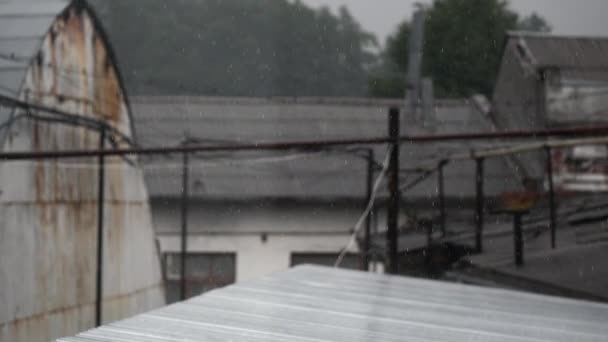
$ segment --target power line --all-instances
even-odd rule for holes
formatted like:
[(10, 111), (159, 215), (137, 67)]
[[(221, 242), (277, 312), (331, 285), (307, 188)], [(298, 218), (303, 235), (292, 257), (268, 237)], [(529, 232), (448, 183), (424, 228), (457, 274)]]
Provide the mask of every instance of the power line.
[[(297, 160), (307, 159), (326, 154), (328, 152), (317, 152), (315, 153), (305, 153), (291, 154), (280, 156), (253, 158), (235, 159), (229, 160), (225, 159), (217, 160), (201, 161), (190, 165), (191, 168), (201, 168), (217, 166), (232, 165), (258, 165), (282, 163)], [(168, 163), (151, 164), (145, 163), (141, 166), (144, 170), (165, 169), (179, 169), (183, 168), (183, 163)], [(97, 164), (83, 163), (64, 163), (58, 162), (53, 164), (60, 166), (79, 169), (96, 169), (100, 167)], [(104, 168), (108, 169), (112, 168), (121, 169), (124, 164), (110, 163), (106, 163)], [(19, 161), (28, 163), (33, 161)]]
[[(66, 112), (58, 109), (28, 102), (6, 96), (0, 94), (0, 102), (11, 106), (21, 108), (28, 111), (28, 115), (41, 120), (53, 121), (85, 127), (85, 128), (98, 130), (102, 128), (119, 137), (123, 141), (132, 146), (136, 145), (132, 140), (132, 139), (111, 125), (102, 120), (91, 118), (78, 114)], [(44, 115), (34, 114), (33, 115), (32, 110), (51, 114), (55, 117), (45, 117)]]

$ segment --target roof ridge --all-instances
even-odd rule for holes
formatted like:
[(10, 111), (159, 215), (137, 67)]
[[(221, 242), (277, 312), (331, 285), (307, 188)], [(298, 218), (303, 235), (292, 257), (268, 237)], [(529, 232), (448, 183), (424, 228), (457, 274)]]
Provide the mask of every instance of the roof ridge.
[(510, 37), (536, 38), (556, 39), (573, 40), (608, 40), (608, 35), (604, 36), (594, 35), (579, 35), (559, 34), (540, 32), (526, 31), (522, 31), (515, 30), (511, 31), (507, 31), (507, 36)]

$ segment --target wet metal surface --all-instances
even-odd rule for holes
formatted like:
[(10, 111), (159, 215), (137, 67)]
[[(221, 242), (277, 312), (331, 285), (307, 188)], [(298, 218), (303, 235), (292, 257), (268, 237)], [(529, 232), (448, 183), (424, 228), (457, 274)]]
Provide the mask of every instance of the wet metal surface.
[(111, 341), (308, 341), (600, 341), (605, 341), (608, 333), (608, 305), (478, 287), (309, 266), (302, 266), (283, 273), (213, 291), (197, 298), (83, 333), (75, 337), (59, 339), (60, 342)]
[[(95, 158), (76, 160), (0, 162), (0, 341), (46, 341), (90, 328), (94, 324), (96, 233), (97, 211), (97, 164)], [(21, 25), (10, 24), (16, 31), (1, 31), (0, 41), (28, 41), (27, 49), (37, 45), (37, 50), (17, 49), (17, 45), (0, 45), (4, 62), (19, 65), (21, 74), (19, 81), (6, 86), (16, 94), (7, 94), (20, 100), (106, 123), (115, 131), (132, 138), (131, 118), (116, 65), (98, 22), (83, 0), (38, 6), (31, 4), (20, 6), (13, 3), (0, 5), (0, 22), (18, 21)], [(162, 281), (143, 176), (136, 163), (130, 164), (119, 158), (106, 158), (108, 168), (105, 181), (104, 240), (104, 290), (103, 317), (106, 322), (130, 316), (162, 305), (164, 301)], [(35, 119), (22, 109), (13, 109), (9, 115), (13, 120), (2, 138), (2, 151), (49, 151), (98, 148), (99, 132), (93, 129)], [(53, 117), (49, 113), (35, 112), (31, 114)], [(0, 79), (4, 78), (4, 70), (0, 64)], [(125, 142), (116, 147), (129, 147)]]

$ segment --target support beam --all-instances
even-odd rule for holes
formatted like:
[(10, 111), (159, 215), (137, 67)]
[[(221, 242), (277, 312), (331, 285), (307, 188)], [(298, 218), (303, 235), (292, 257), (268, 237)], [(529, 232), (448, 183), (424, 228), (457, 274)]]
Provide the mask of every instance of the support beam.
[(554, 179), (552, 157), (552, 150), (550, 146), (546, 146), (545, 149), (547, 174), (549, 195), (550, 221), (551, 243), (551, 248), (554, 249), (556, 248), (556, 228), (557, 224), (556, 215), (556, 206), (554, 186)]
[(514, 248), (515, 266), (523, 266), (524, 262), (523, 253), (524, 253), (523, 248), (523, 244), (522, 217), (523, 213), (519, 212), (513, 213), (514, 225)]
[(389, 113), (389, 135), (391, 139), (392, 146), (390, 158), (389, 175), (389, 192), (390, 196), (388, 205), (387, 220), (388, 225), (387, 238), (388, 263), (386, 271), (390, 274), (398, 274), (398, 229), (399, 223), (398, 221), (400, 201), (399, 180), (399, 156), (400, 150), (399, 146), (400, 124), (400, 112), (398, 108), (390, 108)]
[(188, 192), (189, 184), (189, 152), (183, 152), (182, 187), (181, 210), (181, 254), (180, 261), (181, 265), (180, 270), (180, 298), (182, 301), (187, 299), (186, 281), (187, 273), (186, 269), (188, 229), (188, 213), (189, 191)]
[(438, 189), (439, 221), (441, 233), (444, 238), (447, 232), (446, 227), (446, 214), (445, 199), (444, 176), (444, 168), (447, 162), (443, 160), (439, 162), (438, 171)]
[[(97, 211), (97, 246), (96, 269), (96, 283), (95, 306), (95, 326), (97, 327), (101, 326), (103, 319), (102, 315), (103, 303), (103, 260), (104, 238), (104, 212), (105, 190), (105, 156), (101, 153), (98, 157), (98, 188)], [(102, 152), (105, 148), (105, 143), (106, 133), (105, 128), (101, 127), (99, 133), (99, 148)]]
[(475, 221), (476, 225), (475, 238), (475, 248), (478, 253), (483, 253), (483, 241), (484, 215), (484, 204), (485, 200), (484, 195), (484, 158), (475, 159), (476, 165), (476, 202)]

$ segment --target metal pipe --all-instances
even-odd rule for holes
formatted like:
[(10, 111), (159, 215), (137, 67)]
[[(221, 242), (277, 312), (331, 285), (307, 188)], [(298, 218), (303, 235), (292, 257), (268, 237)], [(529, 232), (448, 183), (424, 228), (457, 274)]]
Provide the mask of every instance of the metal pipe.
[(476, 226), (475, 239), (475, 243), (476, 251), (479, 253), (483, 252), (483, 243), (484, 213), (484, 158), (475, 159), (476, 165), (476, 205), (475, 220)]
[(513, 214), (514, 222), (514, 249), (515, 263), (517, 266), (521, 266), (524, 264), (523, 257), (523, 241), (522, 222), (522, 218), (523, 212), (517, 212)]
[(608, 144), (608, 138), (604, 137), (593, 137), (591, 138), (585, 138), (571, 139), (556, 141), (545, 141), (533, 143), (530, 143), (502, 148), (497, 148), (490, 150), (485, 150), (469, 152), (452, 155), (450, 156), (450, 160), (468, 160), (478, 158), (484, 158), (497, 157), (519, 153), (539, 150), (549, 146), (553, 148), (577, 146), (578, 145), (591, 145)]
[(390, 108), (389, 113), (389, 135), (391, 138), (392, 146), (390, 158), (389, 192), (390, 196), (388, 205), (387, 218), (387, 240), (388, 262), (387, 272), (390, 274), (398, 274), (398, 219), (400, 202), (399, 179), (399, 152), (400, 112), (398, 108)]
[(182, 184), (181, 213), (181, 235), (180, 274), (180, 299), (183, 301), (187, 299), (186, 280), (187, 274), (186, 269), (188, 229), (188, 209), (189, 193), (188, 189), (189, 185), (189, 155), (186, 151), (183, 155)]
[[(370, 148), (367, 152), (367, 162), (366, 185), (366, 197), (365, 204), (366, 206), (372, 200), (373, 190), (374, 175), (375, 155), (373, 149)], [(364, 247), (363, 260), (364, 264), (363, 270), (369, 271), (369, 265), (371, 260), (370, 256), (371, 244), (371, 237), (372, 215), (372, 211), (366, 216), (365, 228)]]
[[(34, 152), (6, 152), (0, 153), (0, 159), (5, 161), (14, 160), (73, 158), (97, 156), (101, 155), (108, 156), (168, 154), (168, 153), (225, 152), (268, 151), (283, 151), (296, 149), (305, 150), (318, 150), (331, 147), (358, 145), (382, 145), (395, 143), (394, 138), (380, 137), (363, 139), (362, 138), (310, 141), (274, 142), (265, 142), (219, 146), (197, 145), (143, 148), (130, 148), (107, 150), (77, 150)], [(397, 140), (401, 143), (414, 143), (481, 140), (506, 139), (534, 139), (548, 137), (601, 136), (608, 135), (608, 126), (602, 127), (587, 127), (533, 131), (515, 131), (461, 134), (441, 135), (400, 136)]]
[(424, 173), (411, 182), (403, 186), (400, 190), (403, 194), (409, 191), (417, 186), (432, 176), (438, 169), (436, 166), (435, 168), (428, 170), (424, 171)]
[(557, 226), (556, 213), (556, 208), (555, 197), (553, 173), (552, 152), (551, 147), (547, 146), (545, 148), (547, 170), (549, 197), (550, 221), (551, 243), (551, 248), (554, 249), (556, 248), (556, 230)]
[(438, 173), (438, 189), (439, 221), (441, 233), (444, 238), (446, 235), (446, 213), (445, 200), (444, 177), (444, 168), (447, 162), (443, 160), (439, 162)]
[(429, 135), (405, 136), (401, 138), (402, 142), (410, 142), (414, 143), (431, 142), (465, 141), (484, 140), (509, 139), (533, 139), (553, 137), (599, 136), (600, 137), (608, 134), (608, 125), (601, 127), (583, 127), (560, 129), (511, 131), (491, 132), (455, 134)]
[[(105, 190), (105, 156), (101, 153), (98, 157), (98, 189), (97, 212), (97, 245), (96, 268), (95, 317), (95, 326), (97, 327), (101, 326), (102, 322), (103, 290), (103, 260), (104, 238), (104, 212)], [(99, 134), (99, 146), (100, 150), (104, 150), (105, 146), (105, 137), (106, 133), (105, 128), (101, 127)]]

